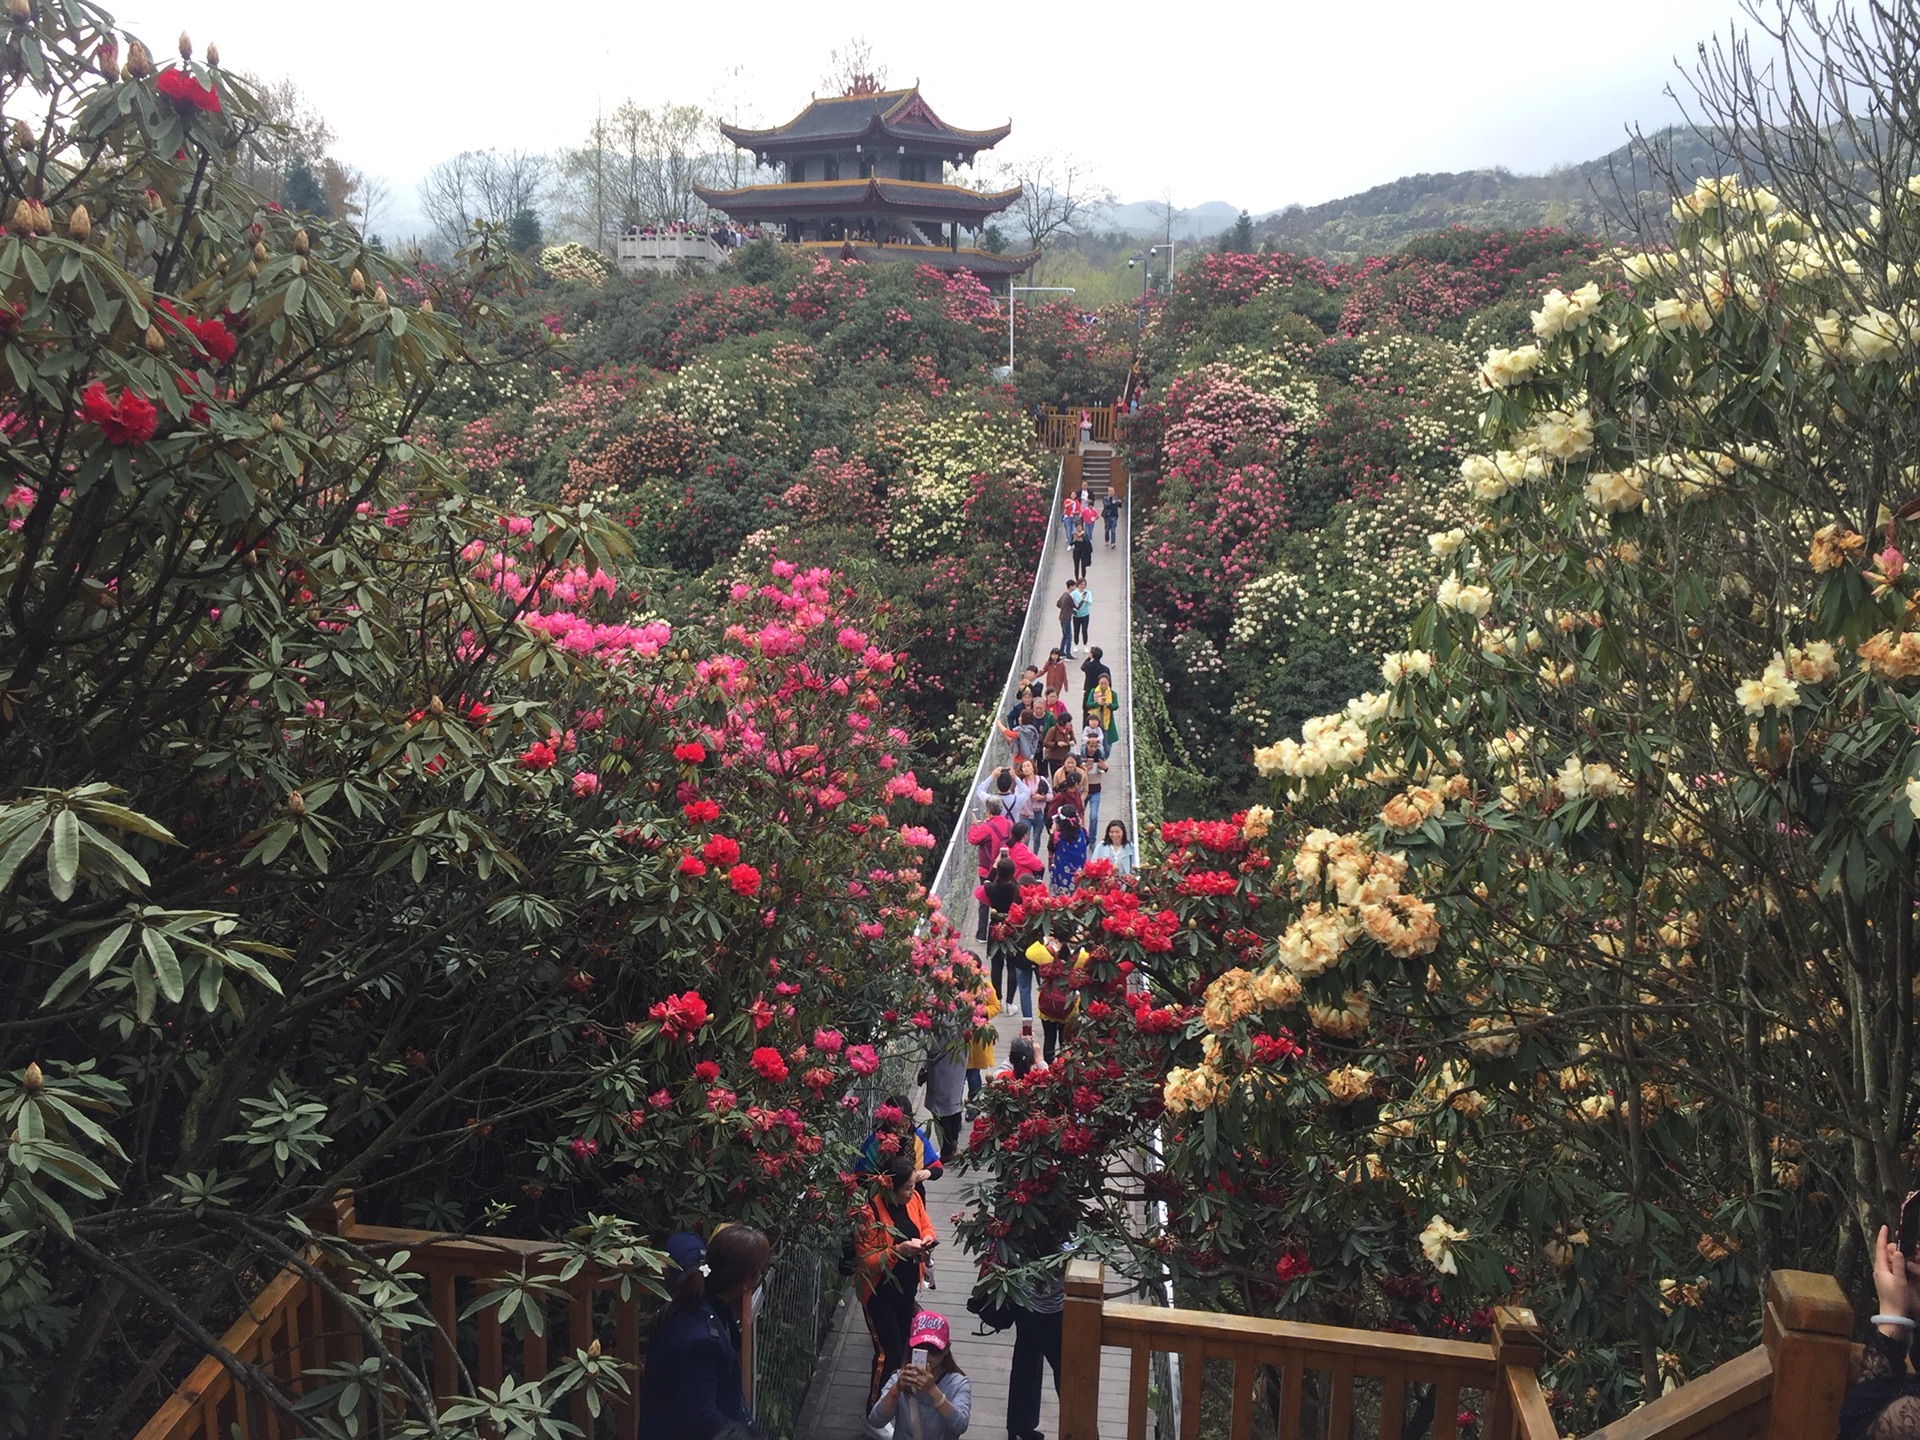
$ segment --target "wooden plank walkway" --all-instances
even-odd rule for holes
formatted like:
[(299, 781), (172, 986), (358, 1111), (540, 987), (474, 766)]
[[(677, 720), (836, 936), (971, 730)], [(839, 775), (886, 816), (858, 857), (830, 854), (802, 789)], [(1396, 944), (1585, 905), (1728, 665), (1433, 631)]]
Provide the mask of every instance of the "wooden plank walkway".
[[(956, 1358), (970, 1378), (973, 1398), (972, 1436), (992, 1436), (1005, 1432), (1014, 1331), (977, 1337), (977, 1321), (964, 1309), (977, 1275), (977, 1260), (962, 1249), (952, 1226), (955, 1215), (969, 1206), (966, 1190), (979, 1183), (974, 1175), (963, 1180), (950, 1170), (927, 1188), (927, 1211), (943, 1236), (933, 1267), (937, 1288), (922, 1293), (921, 1303), (949, 1319)], [(837, 1307), (796, 1432), (797, 1440), (855, 1440), (862, 1435), (873, 1350), (862, 1312), (849, 1290)], [(1109, 549), (1096, 522), (1094, 558), (1088, 573), (1095, 599), (1086, 644), (1075, 648), (1075, 660), (1069, 663), (1070, 705), (1078, 715), (1082, 678), (1077, 667), (1089, 644), (1101, 646), (1125, 715), (1131, 687), (1126, 554), (1128, 516), (1121, 522), (1120, 543)], [(1073, 571), (1067, 547), (1059, 545), (1033, 603), (1044, 608), (1030, 661), (1041, 667), (1060, 640), (1055, 605)], [(1115, 818), (1132, 825), (1128, 759), (1131, 737), (1124, 717), (1103, 786), (1099, 830)], [(1103, 1355), (1101, 1367), (1101, 1429), (1107, 1436), (1125, 1436), (1127, 1377), (1125, 1352), (1110, 1350)], [(1002, 1067), (1021, 1023), (1017, 1003), (995, 1020), (1000, 1037), (996, 1056)], [(1058, 1409), (1050, 1370), (1043, 1383), (1040, 1431), (1058, 1436)], [(973, 911), (958, 918), (971, 945)], [(1036, 1019), (1034, 1039), (1038, 1051), (1041, 1030)]]

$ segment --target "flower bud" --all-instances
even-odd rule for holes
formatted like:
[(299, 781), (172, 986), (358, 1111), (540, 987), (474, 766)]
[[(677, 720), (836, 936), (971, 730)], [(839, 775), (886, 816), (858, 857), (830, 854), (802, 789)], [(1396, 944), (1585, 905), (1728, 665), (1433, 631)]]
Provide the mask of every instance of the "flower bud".
[(365, 287), (365, 280), (362, 272), (356, 267), (350, 273), (348, 280), (348, 288), (351, 294), (357, 297), (364, 293)]
[(120, 68), (117, 42), (109, 36), (96, 50), (96, 65), (103, 77), (110, 82), (118, 81), (120, 75)]
[(426, 313), (433, 313), (434, 307), (430, 297), (424, 297), (418, 307), (421, 312)]
[(141, 80), (153, 75), (153, 66), (148, 52), (140, 40), (132, 40), (129, 44), (124, 73), (128, 79)]
[(145, 331), (144, 346), (149, 352), (157, 355), (164, 353), (166, 347), (164, 338), (156, 326), (150, 324)]
[(24, 24), (30, 21), (32, 17), (31, 0), (8, 0), (8, 11), (10, 20), (16, 24)]
[(431, 696), (427, 709), (430, 714), (437, 718), (445, 715), (445, 704), (437, 693)]
[(265, 263), (269, 257), (267, 249), (262, 241), (256, 240), (252, 249), (252, 257), (255, 262)]
[(67, 228), (68, 237), (75, 241), (83, 243), (90, 239), (91, 225), (90, 217), (84, 204), (76, 204), (70, 213)]
[(268, 421), (270, 431), (277, 436), (284, 432), (284, 420), (281, 414), (275, 412)]
[(28, 151), (33, 150), (35, 143), (33, 133), (23, 120), (16, 119), (10, 133), (14, 144), (19, 150)]
[(296, 790), (289, 793), (286, 800), (286, 807), (289, 813), (296, 817), (303, 817), (306, 813), (306, 808), (303, 796)]
[(151, 188), (146, 188), (143, 192), (144, 197), (149, 213), (156, 215), (161, 214), (165, 208), (165, 201), (159, 193)]
[(389, 304), (389, 299), (382, 283), (376, 282), (373, 293), (373, 300), (378, 305), (384, 307)]
[(259, 271), (258, 263), (250, 261), (246, 267), (244, 274), (249, 281), (258, 277)]
[(15, 207), (13, 222), (16, 228), (29, 235), (40, 236), (51, 235), (53, 228), (51, 213), (43, 203), (31, 198), (23, 198)]
[(36, 1062), (29, 1062), (24, 1072), (22, 1081), (23, 1087), (28, 1093), (36, 1093), (43, 1088), (44, 1081), (41, 1069)]
[(597, 1338), (590, 1342), (587, 1352), (589, 1358), (599, 1358), (602, 1352), (599, 1340)]
[(295, 231), (292, 240), (292, 247), (296, 255), (304, 256), (308, 254), (310, 249), (310, 238), (303, 227)]
[(221, 62), (217, 45), (210, 42), (205, 60), (209, 68), (217, 68)]
[(310, 267), (308, 259), (303, 255), (298, 259), (297, 266), (297, 273), (303, 276), (308, 275)]
[(34, 202), (26, 198), (22, 198), (16, 204), (12, 213), (11, 222), (12, 228), (26, 234), (31, 234), (33, 219), (32, 211)]
[(178, 38), (178, 48), (180, 56), (183, 61), (191, 61), (193, 53), (193, 47), (189, 35), (183, 29)]

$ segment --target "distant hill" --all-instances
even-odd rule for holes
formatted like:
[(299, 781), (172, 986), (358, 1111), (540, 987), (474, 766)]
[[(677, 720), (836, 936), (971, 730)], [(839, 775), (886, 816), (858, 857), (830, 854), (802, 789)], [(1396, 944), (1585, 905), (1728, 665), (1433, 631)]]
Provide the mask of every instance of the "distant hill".
[[(1114, 230), (1145, 239), (1166, 235), (1166, 217), (1163, 203), (1155, 201), (1137, 201), (1104, 207), (1099, 217), (1089, 228)], [(1239, 207), (1220, 201), (1209, 201), (1193, 207), (1174, 209), (1173, 237), (1177, 242), (1211, 241), (1234, 222), (1240, 212)]]
[(1635, 205), (1648, 205), (1656, 214), (1665, 215), (1668, 170), (1686, 180), (1731, 169), (1726, 156), (1692, 131), (1669, 130), (1627, 144), (1592, 161), (1556, 169), (1545, 175), (1517, 175), (1503, 168), (1407, 176), (1356, 194), (1312, 206), (1290, 206), (1259, 218), (1254, 226), (1255, 239), (1337, 260), (1384, 253), (1415, 235), (1454, 226), (1520, 228), (1543, 225), (1625, 237)]

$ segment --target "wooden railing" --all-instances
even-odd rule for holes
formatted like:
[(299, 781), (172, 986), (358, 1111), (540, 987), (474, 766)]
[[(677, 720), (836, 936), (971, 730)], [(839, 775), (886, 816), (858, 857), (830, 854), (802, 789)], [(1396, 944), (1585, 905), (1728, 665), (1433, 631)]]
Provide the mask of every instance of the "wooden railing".
[(1102, 406), (1069, 406), (1063, 409), (1049, 409), (1041, 413), (1037, 421), (1040, 443), (1051, 451), (1071, 451), (1078, 445), (1081, 435), (1081, 417), (1084, 412), (1091, 419), (1091, 438), (1094, 443), (1109, 444), (1113, 442), (1117, 407), (1111, 404)]
[[(524, 1325), (503, 1326), (498, 1304), (461, 1318), (473, 1301), (502, 1282), (524, 1277), (557, 1278), (570, 1252), (552, 1243), (509, 1239), (470, 1240), (427, 1231), (358, 1224), (348, 1196), (333, 1206), (332, 1227), (342, 1239), (374, 1255), (406, 1250), (406, 1270), (423, 1277), (432, 1320), (431, 1389), (439, 1405), (467, 1392), (456, 1350), (478, 1387), (497, 1388), (505, 1377), (539, 1381), (549, 1374), (550, 1351), (566, 1356), (594, 1344), (628, 1366), (628, 1390), (609, 1407), (613, 1435), (623, 1440), (634, 1435), (641, 1363), (640, 1310), (656, 1304), (640, 1286), (622, 1286), (623, 1275), (589, 1266), (558, 1286), (558, 1294), (532, 1296), (543, 1321), (540, 1334)], [(221, 1440), (230, 1435), (278, 1440), (305, 1435), (307, 1430), (268, 1397), (268, 1390), (290, 1405), (332, 1379), (313, 1373), (323, 1367), (363, 1363), (370, 1353), (363, 1332), (325, 1286), (314, 1282), (299, 1266), (289, 1265), (272, 1280), (220, 1340), (221, 1347), (255, 1372), (256, 1385), (242, 1383), (214, 1354), (205, 1358), (143, 1427), (134, 1440)], [(590, 1438), (596, 1429), (583, 1386), (569, 1397), (569, 1420)], [(751, 1323), (743, 1324), (742, 1383), (750, 1386), (753, 1365)], [(326, 1270), (317, 1250), (308, 1256), (308, 1268)], [(361, 1432), (371, 1433), (372, 1418), (361, 1415)]]
[[(1176, 1429), (1158, 1435), (1199, 1440), (1208, 1360), (1226, 1362), (1232, 1380), (1226, 1407), (1225, 1440), (1249, 1440), (1257, 1390), (1266, 1415), (1261, 1431), (1282, 1440), (1354, 1440), (1356, 1415), (1377, 1416), (1378, 1440), (1455, 1440), (1463, 1402), (1482, 1419), (1481, 1440), (1559, 1440), (1536, 1373), (1542, 1354), (1537, 1324), (1526, 1309), (1500, 1307), (1490, 1342), (1473, 1343), (1106, 1301), (1102, 1266), (1075, 1260), (1068, 1268), (1062, 1344), (1060, 1407), (1062, 1440), (1099, 1440), (1101, 1355), (1106, 1347), (1125, 1349), (1130, 1356), (1123, 1425), (1125, 1440), (1146, 1440), (1152, 1355), (1169, 1351), (1180, 1358)], [(1831, 1277), (1783, 1270), (1769, 1281), (1764, 1345), (1595, 1433), (1589, 1440), (1817, 1440), (1834, 1434), (1851, 1358), (1852, 1311)]]

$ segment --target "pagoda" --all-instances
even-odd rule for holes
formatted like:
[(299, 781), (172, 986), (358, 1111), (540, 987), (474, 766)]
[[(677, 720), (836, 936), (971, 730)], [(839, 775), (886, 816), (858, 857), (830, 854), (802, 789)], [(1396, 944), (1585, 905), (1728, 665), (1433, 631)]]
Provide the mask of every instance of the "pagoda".
[(985, 193), (946, 181), (946, 165), (967, 165), (1008, 135), (1010, 124), (979, 132), (946, 125), (932, 110), (916, 87), (815, 99), (789, 123), (765, 130), (721, 125), (722, 134), (763, 166), (781, 168), (782, 181), (733, 189), (694, 188), (702, 201), (739, 224), (783, 233), (787, 241), (861, 261), (906, 260), (949, 271), (966, 269), (981, 277), (1010, 277), (1027, 271), (1040, 253), (1000, 254), (961, 245), (961, 231), (975, 234), (1020, 197), (1021, 187)]

